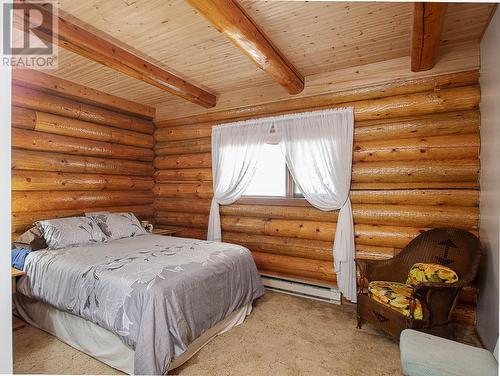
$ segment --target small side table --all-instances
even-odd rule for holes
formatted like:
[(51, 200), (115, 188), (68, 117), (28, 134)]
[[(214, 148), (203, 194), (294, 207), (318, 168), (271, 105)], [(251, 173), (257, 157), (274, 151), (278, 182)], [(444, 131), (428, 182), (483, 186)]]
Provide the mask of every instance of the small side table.
[(158, 235), (169, 236), (173, 236), (176, 232), (176, 230), (169, 228), (153, 228), (152, 234)]
[[(26, 272), (19, 270), (15, 268), (11, 268), (12, 286), (12, 294), (13, 296), (16, 292), (16, 287), (17, 278), (21, 276), (26, 275)], [(26, 324), (24, 321), (15, 316), (13, 316), (12, 321), (13, 330), (19, 329), (25, 326)], [(14, 308), (15, 307), (14, 300), (12, 303)]]

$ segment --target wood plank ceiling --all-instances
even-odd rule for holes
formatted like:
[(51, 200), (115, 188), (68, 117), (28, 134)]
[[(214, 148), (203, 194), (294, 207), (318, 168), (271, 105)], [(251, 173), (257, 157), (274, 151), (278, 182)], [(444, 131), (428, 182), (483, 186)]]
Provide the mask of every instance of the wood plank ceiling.
[[(63, 17), (86, 29), (187, 80), (200, 88), (219, 95), (240, 90), (259, 90), (268, 87), (288, 95), (269, 75), (262, 71), (208, 21), (184, 0), (97, 0), (89, 1), (59, 0), (57, 4)], [(308, 76), (409, 56), (411, 48), (411, 35), (413, 20), (413, 3), (356, 2), (250, 1), (238, 1), (239, 5), (286, 58), (306, 79), (306, 89)], [(48, 73), (128, 99), (156, 107), (160, 119), (179, 117), (178, 113), (198, 113), (204, 109), (149, 85), (63, 49), (59, 49), (59, 69)], [(495, 8), (495, 4), (465, 3), (450, 3), (447, 8), (441, 36), (440, 51), (458, 50), (466, 46), (477, 45)]]

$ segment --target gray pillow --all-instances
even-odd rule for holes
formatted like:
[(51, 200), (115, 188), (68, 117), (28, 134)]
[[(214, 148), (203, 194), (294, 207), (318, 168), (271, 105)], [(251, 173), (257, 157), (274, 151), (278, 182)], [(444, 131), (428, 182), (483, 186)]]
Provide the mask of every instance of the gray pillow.
[(99, 226), (103, 233), (107, 236), (109, 240), (113, 240), (147, 234), (146, 230), (141, 225), (139, 221), (133, 213), (102, 213), (91, 216)]
[(25, 232), (17, 238), (14, 242), (14, 247), (19, 248), (26, 249), (30, 251), (34, 251), (47, 248), (46, 242), (41, 232), (38, 227), (34, 226)]
[(66, 218), (63, 218), (39, 221), (37, 225), (44, 237), (49, 249), (58, 249), (67, 247), (92, 243), (97, 243), (106, 241), (106, 237), (94, 220), (88, 217), (70, 217)]

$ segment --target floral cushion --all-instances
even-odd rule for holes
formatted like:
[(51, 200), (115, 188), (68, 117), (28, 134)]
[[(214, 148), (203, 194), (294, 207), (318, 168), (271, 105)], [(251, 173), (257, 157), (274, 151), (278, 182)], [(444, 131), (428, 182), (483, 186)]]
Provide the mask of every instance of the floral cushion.
[(56, 249), (92, 243), (97, 243), (106, 241), (106, 236), (92, 218), (82, 217), (67, 217), (69, 218), (64, 218), (45, 220), (37, 222), (37, 226), (40, 230), (48, 246), (48, 249)]
[[(368, 290), (369, 297), (376, 301), (399, 312), (408, 317), (409, 317), (410, 313), (409, 301), (413, 290), (410, 286), (401, 283), (382, 281), (373, 281), (369, 283)], [(423, 319), (422, 305), (418, 299), (416, 301), (416, 306), (414, 312), (414, 319), (421, 320)]]
[(104, 233), (108, 238), (108, 240), (113, 240), (147, 234), (146, 230), (141, 225), (139, 221), (133, 213), (103, 213), (89, 214), (90, 217), (94, 219)]
[(453, 283), (458, 281), (458, 277), (455, 271), (445, 266), (437, 264), (416, 263), (410, 269), (406, 283), (414, 286), (418, 284), (423, 282), (440, 283)]

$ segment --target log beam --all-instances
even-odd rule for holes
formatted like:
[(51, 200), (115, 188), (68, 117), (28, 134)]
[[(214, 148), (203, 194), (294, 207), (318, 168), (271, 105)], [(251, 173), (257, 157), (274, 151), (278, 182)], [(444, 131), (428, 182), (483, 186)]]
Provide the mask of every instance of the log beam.
[[(247, 119), (266, 117), (274, 115), (306, 111), (312, 111), (337, 107), (350, 106), (350, 102), (365, 101), (371, 99), (392, 97), (402, 95), (420, 93), (464, 86), (475, 85), (479, 82), (479, 71), (467, 71), (436, 76), (394, 81), (386, 83), (307, 97), (295, 98), (273, 102), (228, 109), (196, 115), (170, 119), (156, 122), (157, 127), (167, 127), (203, 123), (221, 123)], [(450, 109), (447, 111), (456, 111), (459, 109)]]
[[(381, 141), (359, 142), (354, 141), (353, 163), (365, 162), (425, 160), (439, 161), (453, 159), (477, 159), (479, 156), (479, 134), (467, 134), (465, 135), (453, 135), (404, 139), (394, 139)], [(156, 157), (154, 162), (156, 168), (161, 170), (174, 169), (207, 168), (211, 167), (211, 153), (199, 153), (196, 146), (191, 150), (187, 150), (189, 154), (169, 155), (161, 155)]]
[[(416, 188), (420, 188), (473, 187), (478, 186), (480, 165), (478, 158), (474, 159), (456, 159), (435, 161), (431, 160), (396, 161), (354, 162), (352, 170), (352, 184), (351, 189), (366, 189), (371, 186), (387, 188), (388, 182), (394, 190), (398, 185)], [(199, 168), (173, 169), (159, 170), (155, 172), (155, 179), (157, 183), (169, 183), (178, 182), (182, 185), (200, 181), (209, 183), (212, 179), (212, 174), (209, 166)], [(157, 157), (157, 167), (159, 159), (163, 157)], [(207, 184), (210, 190), (211, 184)], [(437, 187), (432, 186), (437, 183)]]
[(451, 112), (432, 114), (426, 116), (408, 117), (389, 119), (380, 119), (355, 123), (354, 138), (355, 142), (373, 141), (393, 139), (396, 140), (407, 138), (440, 136), (464, 134), (479, 134), (480, 115), (478, 111), (461, 111), (459, 112)]
[(28, 212), (73, 209), (78, 210), (85, 210), (82, 208), (89, 208), (119, 206), (151, 205), (154, 199), (153, 194), (149, 191), (133, 191), (128, 190), (124, 191), (32, 191), (28, 192), (16, 191), (12, 192), (12, 212)]
[(94, 191), (117, 190), (151, 190), (154, 185), (152, 177), (146, 177), (122, 175), (88, 174), (25, 170), (16, 170), (12, 170), (12, 191), (38, 191), (42, 190), (47, 191)]
[(13, 106), (12, 109), (12, 126), (16, 128), (21, 128), (29, 130), (82, 139), (113, 143), (151, 149), (154, 143), (153, 135), (141, 133), (135, 131), (102, 125), (87, 121), (78, 120), (70, 117), (56, 115), (49, 113)]
[(260, 252), (252, 252), (252, 255), (259, 270), (266, 270), (295, 275), (301, 277), (314, 278), (334, 282), (336, 281), (336, 276), (333, 270), (332, 262), (328, 261), (307, 259), (307, 258), (292, 257)]
[(437, 60), (440, 40), (447, 4), (445, 3), (418, 2), (414, 4), (413, 25), (411, 55), (411, 70), (414, 72), (425, 71), (433, 68)]
[(222, 236), (224, 242), (227, 242), (242, 245), (254, 251), (269, 253), (287, 256), (307, 258), (316, 260), (333, 261), (332, 244), (331, 242), (308, 240), (286, 237), (280, 237), (261, 235), (257, 235), (229, 232), (224, 232)]
[(136, 116), (149, 120), (154, 119), (156, 111), (154, 107), (135, 102), (78, 84), (34, 69), (13, 69), (12, 76), (13, 83), (17, 85), (50, 93), (66, 97), (78, 101), (92, 105), (103, 107), (113, 111), (118, 111), (129, 115)]
[(150, 121), (112, 111), (99, 107), (44, 92), (17, 85), (13, 85), (12, 90), (12, 105), (28, 109), (34, 110), (78, 120), (101, 124), (147, 134), (150, 135), (154, 133), (154, 124)]
[[(353, 206), (360, 204), (373, 204), (390, 206), (409, 205), (441, 207), (470, 207), (474, 208), (479, 206), (479, 190), (460, 190), (410, 189), (408, 190), (386, 190), (364, 191), (351, 191), (350, 196)], [(182, 197), (156, 197), (155, 206), (158, 212), (165, 211), (173, 212), (200, 213), (209, 213), (210, 203), (210, 199), (205, 200), (197, 198), (183, 198)], [(314, 209), (305, 199), (278, 197), (274, 198), (250, 197), (246, 196), (241, 198), (233, 204), (226, 206), (222, 206), (222, 209), (240, 205), (247, 206), (253, 205), (258, 206), (305, 208)], [(324, 212), (316, 210), (317, 213), (324, 213), (321, 215), (329, 215)]]
[[(328, 109), (344, 107), (353, 107), (355, 122), (373, 121), (383, 119), (387, 120), (396, 118), (426, 116), (451, 112), (476, 110), (479, 106), (480, 98), (480, 91), (478, 87), (472, 86), (463, 86), (465, 87), (452, 88), (402, 95), (363, 100), (355, 100), (351, 102), (345, 102), (334, 105), (328, 105), (312, 108), (313, 111), (324, 109)], [(207, 137), (211, 136), (211, 126), (217, 122), (217, 117), (221, 118), (220, 123), (224, 123), (230, 112), (208, 113), (178, 120), (177, 126), (166, 126), (167, 122), (156, 123), (158, 127), (154, 134), (156, 141), (162, 142)], [(256, 118), (267, 116), (271, 114), (283, 114), (296, 112), (296, 110), (288, 110), (288, 102), (274, 103), (266, 107), (268, 112), (260, 114), (260, 107), (255, 105)], [(251, 118), (252, 109), (243, 116), (234, 118), (238, 120)], [(301, 110), (308, 110), (311, 108), (301, 108)]]
[[(478, 133), (480, 120), (479, 111), (464, 111), (439, 113), (422, 116), (414, 116), (391, 119), (380, 119), (365, 121), (355, 122), (354, 138), (355, 142), (373, 141), (393, 139), (397, 140), (407, 138), (440, 136)], [(184, 125), (157, 129), (156, 138), (164, 140), (156, 142), (154, 147), (156, 155), (169, 155), (211, 152), (211, 123), (196, 125)]]
[(193, 153), (205, 153), (211, 151), (211, 137), (205, 137), (198, 139), (187, 139), (189, 140), (159, 142), (155, 143), (154, 148), (155, 154), (159, 156), (164, 155), (188, 154)]
[(170, 183), (174, 181), (177, 181), (181, 183), (186, 182), (212, 182), (212, 173), (211, 168), (197, 168), (195, 169), (184, 169), (162, 170), (158, 170), (154, 173), (155, 181), (158, 183)]
[(153, 161), (153, 152), (151, 149), (125, 145), (121, 145), (116, 143), (96, 141), (74, 137), (65, 136), (16, 128), (12, 128), (12, 147), (35, 151), (47, 151), (77, 155), (104, 157), (105, 158), (115, 158), (136, 160), (143, 161)]
[(268, 74), (291, 94), (299, 94), (304, 88), (304, 78), (298, 71), (270, 41), (258, 27), (235, 1), (231, 0), (188, 0), (188, 2), (211, 22), (218, 31), (222, 33), (246, 55), (251, 60), (260, 68)]
[(130, 161), (132, 160), (78, 156), (67, 154), (45, 152), (31, 151), (19, 149), (12, 149), (12, 169), (59, 172), (84, 173), (121, 175), (147, 176), (151, 176), (154, 169), (150, 162)]
[[(215, 107), (216, 101), (216, 96), (163, 69), (156, 65), (139, 57), (123, 48), (62, 18), (58, 17), (58, 25), (57, 32), (54, 36), (59, 46), (84, 57), (127, 75), (157, 87), (165, 91), (207, 108)], [(42, 24), (32, 29), (40, 38), (52, 43), (53, 39), (51, 26), (48, 22), (51, 18), (50, 12), (40, 7), (40, 11), (43, 15)], [(22, 3), (16, 3), (15, 8), (24, 10), (26, 14), (31, 8)], [(25, 14), (23, 21), (15, 20), (14, 25), (22, 28), (22, 22), (29, 22), (30, 18)]]
[[(353, 219), (356, 224), (372, 224), (397, 226), (404, 222), (406, 226), (423, 227), (457, 227), (469, 230), (478, 228), (479, 216), (479, 209), (467, 207), (442, 207), (411, 205), (386, 205), (364, 204), (353, 204)], [(305, 223), (317, 222), (319, 228), (325, 228), (337, 222), (338, 211), (322, 212), (314, 208), (277, 206), (243, 205), (234, 204), (226, 206), (222, 206), (220, 210), (223, 217), (244, 218), (259, 218), (265, 220), (277, 219), (286, 222), (302, 221), (300, 229), (307, 230)], [(179, 212), (168, 210), (157, 213), (156, 219), (163, 224), (170, 225), (178, 225), (191, 227), (204, 228), (208, 227), (208, 211), (201, 213), (193, 213), (181, 207)], [(171, 207), (176, 210), (175, 200)]]

